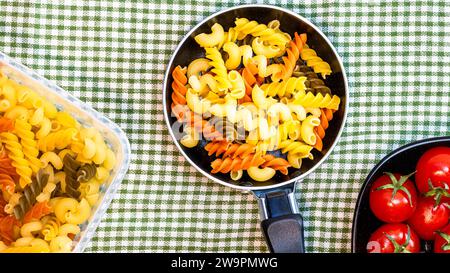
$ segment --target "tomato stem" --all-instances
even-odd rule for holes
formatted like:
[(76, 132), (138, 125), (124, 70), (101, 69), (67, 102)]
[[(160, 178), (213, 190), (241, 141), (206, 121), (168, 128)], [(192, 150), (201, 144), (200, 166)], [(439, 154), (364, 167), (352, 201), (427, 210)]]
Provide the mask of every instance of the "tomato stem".
[(439, 231), (436, 232), (436, 233), (443, 238), (446, 242), (446, 243), (442, 245), (441, 249), (445, 251), (449, 251), (450, 249), (450, 235)]
[(392, 183), (381, 186), (375, 190), (392, 189), (393, 191), (391, 198), (391, 202), (393, 201), (395, 196), (400, 189), (402, 191), (407, 195), (410, 206), (413, 207), (411, 194), (407, 188), (402, 185), (412, 176), (416, 173), (414, 172), (404, 176), (401, 176), (399, 180), (395, 177), (393, 173), (388, 172), (384, 172), (390, 179)]
[(384, 234), (393, 245), (394, 247), (394, 253), (410, 253), (410, 252), (407, 248), (409, 244), (411, 239), (410, 228), (411, 227), (407, 226), (408, 230), (406, 239), (404, 244), (400, 245), (394, 238), (386, 233), (384, 233)]
[(435, 203), (435, 207), (439, 206), (441, 202), (442, 196), (449, 198), (450, 198), (450, 194), (448, 191), (448, 186), (447, 184), (443, 184), (445, 185), (444, 188), (440, 187), (436, 187), (432, 185), (431, 179), (428, 179), (429, 191), (424, 194), (427, 197), (434, 197)]

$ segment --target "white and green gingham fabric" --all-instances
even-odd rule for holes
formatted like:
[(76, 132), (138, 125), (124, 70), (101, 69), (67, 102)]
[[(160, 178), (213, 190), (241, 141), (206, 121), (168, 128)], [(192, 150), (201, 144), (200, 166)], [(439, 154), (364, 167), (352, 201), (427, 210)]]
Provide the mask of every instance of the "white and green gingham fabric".
[[(214, 183), (195, 171), (179, 153), (168, 133), (162, 114), (162, 84), (165, 67), (175, 47), (187, 31), (205, 17), (224, 8), (257, 1), (114, 1), (110, 0), (60, 1), (0, 0), (0, 50), (33, 69), (75, 95), (117, 123), (125, 130), (131, 143), (132, 153), (129, 171), (87, 250), (94, 252), (179, 252), (183, 251), (232, 252), (266, 252), (267, 248), (259, 228), (257, 204), (253, 196)], [(306, 249), (310, 252), (349, 252), (351, 248), (351, 229), (354, 207), (360, 187), (371, 168), (390, 150), (412, 141), (434, 136), (450, 135), (450, 1), (315, 1), (311, 3), (307, 1), (261, 1), (290, 9), (309, 19), (327, 35), (343, 59), (349, 80), (350, 102), (348, 121), (341, 139), (328, 160), (298, 186), (297, 192), (301, 211), (305, 219)]]

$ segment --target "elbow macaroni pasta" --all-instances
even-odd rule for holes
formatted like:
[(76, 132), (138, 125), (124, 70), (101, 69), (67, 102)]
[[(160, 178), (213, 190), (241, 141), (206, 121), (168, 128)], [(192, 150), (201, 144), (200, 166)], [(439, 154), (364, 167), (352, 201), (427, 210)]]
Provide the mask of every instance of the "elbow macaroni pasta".
[(202, 47), (206, 48), (210, 48), (215, 46), (222, 42), (224, 38), (224, 30), (223, 28), (220, 24), (216, 23), (211, 27), (211, 32), (210, 34), (202, 33), (195, 36), (195, 41)]

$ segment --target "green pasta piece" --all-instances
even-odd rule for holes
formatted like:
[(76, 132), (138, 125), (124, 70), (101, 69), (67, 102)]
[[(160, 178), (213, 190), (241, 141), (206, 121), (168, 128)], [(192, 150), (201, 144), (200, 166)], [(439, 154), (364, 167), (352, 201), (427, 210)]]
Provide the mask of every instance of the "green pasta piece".
[(82, 182), (86, 182), (93, 178), (96, 174), (97, 170), (97, 168), (95, 164), (85, 164), (79, 168), (76, 175), (77, 175), (77, 181)]
[(78, 199), (81, 194), (79, 190), (78, 189), (80, 185), (80, 183), (77, 179), (77, 174), (78, 170), (81, 166), (81, 163), (75, 160), (75, 158), (68, 154), (64, 156), (63, 162), (64, 166), (63, 169), (64, 173), (65, 171), (66, 176), (65, 180), (66, 184), (65, 190), (66, 194), (73, 198)]
[(50, 176), (41, 169), (36, 175), (37, 176), (32, 178), (32, 183), (26, 186), (23, 191), (23, 195), (20, 198), (18, 204), (14, 208), (14, 214), (17, 219), (22, 219), (25, 214), (36, 202), (36, 197), (41, 193), (43, 189), (46, 185)]
[(299, 77), (304, 76), (308, 78), (305, 82), (306, 89), (305, 92), (311, 92), (315, 95), (320, 92), (323, 95), (330, 94), (331, 96), (331, 89), (325, 85), (324, 81), (318, 77), (316, 73), (309, 67), (304, 64), (303, 61), (300, 60), (298, 65), (295, 68), (292, 76), (295, 77)]
[(69, 195), (63, 192), (61, 187), (61, 183), (58, 183), (53, 191), (52, 190), (51, 197), (49, 198), (60, 197), (70, 197)]

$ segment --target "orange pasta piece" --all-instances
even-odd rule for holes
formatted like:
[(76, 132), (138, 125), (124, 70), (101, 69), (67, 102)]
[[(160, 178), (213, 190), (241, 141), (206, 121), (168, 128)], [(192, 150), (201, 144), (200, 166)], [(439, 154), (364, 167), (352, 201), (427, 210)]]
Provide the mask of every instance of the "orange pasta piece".
[(0, 173), (0, 187), (3, 192), (6, 192), (10, 194), (13, 194), (15, 190), (15, 182), (11, 177), (10, 175), (4, 173)]
[(251, 62), (249, 62), (247, 66), (241, 70), (241, 74), (244, 80), (244, 82), (246, 90), (245, 94), (243, 98), (239, 100), (239, 103), (248, 102), (252, 102), (251, 95), (253, 87), (253, 86), (257, 81), (257, 77), (256, 79), (255, 75), (258, 71), (256, 65)]
[(205, 150), (208, 151), (208, 155), (210, 156), (214, 154), (214, 152), (216, 157), (224, 153), (228, 147), (229, 147), (230, 143), (226, 141), (212, 141), (205, 145)]
[(217, 157), (223, 154), (223, 159), (227, 157), (231, 157), (233, 159), (239, 156), (239, 157), (244, 158), (250, 154), (255, 152), (255, 146), (248, 144), (231, 143), (227, 141), (214, 141), (209, 143), (205, 146), (205, 150), (208, 151), (209, 157), (215, 153), (216, 158)]
[(190, 126), (195, 128), (198, 132), (201, 132), (206, 140), (223, 140), (223, 137), (221, 133), (215, 129), (214, 125), (211, 125), (208, 121), (204, 120), (201, 116), (189, 111), (185, 117), (184, 117), (183, 121), (189, 124), (190, 124)]
[(14, 166), (12, 166), (12, 161), (8, 156), (6, 150), (3, 146), (1, 146), (0, 158), (0, 173), (2, 173), (10, 175), (13, 179), (17, 180), (18, 178), (18, 176), (16, 170)]
[(318, 151), (322, 151), (323, 147), (323, 139), (325, 136), (325, 131), (329, 126), (329, 121), (331, 121), (333, 117), (333, 111), (329, 109), (321, 109), (320, 124), (314, 128), (314, 133), (316, 136), (316, 143), (314, 146)]
[(23, 219), (23, 223), (27, 223), (32, 221), (33, 220), (39, 220), (44, 216), (49, 214), (53, 211), (51, 207), (48, 203), (48, 201), (43, 201), (45, 202), (40, 202), (35, 204), (25, 215)]
[(250, 144), (244, 143), (246, 144), (233, 143), (235, 144), (232, 144), (228, 147), (223, 155), (224, 158), (227, 157), (235, 158), (239, 156), (239, 157), (243, 158), (255, 152), (256, 147)]
[(266, 154), (263, 158), (265, 161), (262, 165), (263, 168), (268, 167), (272, 168), (272, 169), (280, 171), (282, 174), (287, 175), (288, 173), (288, 168), (290, 165), (288, 161), (282, 158), (276, 157), (275, 156), (270, 154)]
[[(186, 105), (186, 97), (185, 97), (187, 90), (186, 83), (187, 85), (188, 80), (186, 76), (187, 69), (186, 67), (182, 68), (180, 67), (182, 66), (178, 66), (173, 70), (172, 75), (173, 79), (172, 86), (173, 91), (172, 94), (172, 106), (171, 104), (172, 111), (178, 105)], [(181, 111), (173, 111), (174, 113), (178, 113), (178, 115), (176, 115), (177, 119), (179, 120), (183, 118), (183, 112)]]
[(0, 219), (0, 239), (7, 245), (11, 244), (11, 242), (15, 241), (17, 227), (20, 227), (20, 224), (15, 217), (11, 215), (8, 215), (1, 218)]
[(186, 104), (186, 100), (187, 86), (188, 80), (186, 76), (187, 71), (187, 67), (176, 66), (172, 73), (173, 80), (172, 87), (173, 90), (172, 95), (172, 106), (171, 104), (172, 113), (177, 117), (178, 121), (187, 123), (194, 127), (198, 132), (202, 132), (206, 139), (220, 139), (223, 135), (215, 130), (214, 126), (210, 124), (200, 116), (196, 114), (189, 109)]
[(229, 157), (222, 159), (218, 159), (214, 160), (211, 164), (212, 169), (211, 173), (219, 173), (217, 172), (226, 173), (233, 171), (246, 170), (254, 165), (255, 167), (259, 166), (265, 162), (260, 153), (255, 154), (250, 154), (244, 158), (237, 157), (233, 159)]
[(0, 194), (0, 217), (3, 217), (7, 215), (4, 210), (4, 208), (8, 202), (5, 201), (2, 194), (1, 196)]
[[(300, 37), (296, 31), (293, 41), (289, 41), (289, 48), (287, 48), (286, 53), (287, 51), (287, 56), (282, 57), (284, 64), (283, 71), (283, 75), (282, 80), (286, 80), (291, 77), (295, 67), (296, 63), (300, 56), (300, 54), (303, 49), (303, 47), (306, 43), (306, 34), (301, 34)], [(303, 40), (304, 37), (304, 42)]]
[(14, 128), (14, 122), (10, 119), (5, 117), (1, 117), (0, 120), (0, 134), (1, 132), (5, 132), (12, 131)]

